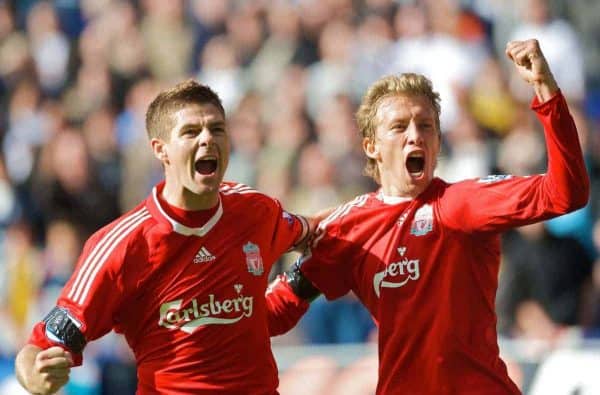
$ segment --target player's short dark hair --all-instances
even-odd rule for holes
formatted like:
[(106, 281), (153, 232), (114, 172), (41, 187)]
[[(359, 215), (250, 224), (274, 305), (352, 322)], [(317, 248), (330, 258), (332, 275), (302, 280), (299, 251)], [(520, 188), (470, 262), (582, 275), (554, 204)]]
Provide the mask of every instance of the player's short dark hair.
[(210, 87), (203, 85), (192, 79), (190, 79), (176, 85), (170, 89), (159, 93), (149, 106), (145, 118), (147, 134), (150, 139), (157, 138), (167, 140), (170, 132), (174, 126), (175, 121), (173, 114), (184, 107), (191, 104), (203, 104), (210, 103), (217, 107), (225, 119), (225, 111), (219, 97)]
[[(379, 106), (382, 100), (387, 97), (400, 95), (405, 96), (413, 96), (417, 95), (426, 97), (430, 103), (435, 112), (436, 116), (435, 122), (438, 133), (441, 133), (440, 122), (440, 115), (441, 111), (439, 94), (433, 90), (432, 82), (423, 75), (412, 73), (402, 73), (404, 74), (384, 76), (372, 84), (363, 98), (360, 106), (356, 113), (356, 117), (360, 134), (362, 138), (367, 138), (374, 142), (376, 125), (375, 120)], [(380, 183), (380, 174), (375, 160), (368, 157), (364, 170), (365, 175), (372, 177), (376, 182)]]

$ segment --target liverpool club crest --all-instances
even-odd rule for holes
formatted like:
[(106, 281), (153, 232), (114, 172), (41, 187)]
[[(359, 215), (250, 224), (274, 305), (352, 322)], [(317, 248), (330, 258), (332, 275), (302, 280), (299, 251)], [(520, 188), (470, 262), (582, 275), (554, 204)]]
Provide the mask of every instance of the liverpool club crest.
[(248, 272), (252, 273), (253, 275), (258, 276), (262, 275), (264, 271), (263, 263), (258, 245), (251, 243), (253, 242), (248, 242), (243, 246), (243, 250), (246, 256), (246, 263), (248, 268)]
[(413, 235), (418, 236), (422, 236), (432, 231), (433, 229), (433, 210), (431, 205), (424, 205), (416, 211), (410, 232)]

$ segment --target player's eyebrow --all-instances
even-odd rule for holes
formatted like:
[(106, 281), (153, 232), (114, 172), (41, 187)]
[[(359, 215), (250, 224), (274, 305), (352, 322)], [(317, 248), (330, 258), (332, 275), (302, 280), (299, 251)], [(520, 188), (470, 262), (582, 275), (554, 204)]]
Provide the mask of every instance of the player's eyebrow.
[(210, 121), (208, 122), (208, 126), (213, 127), (224, 127), (226, 126), (226, 122), (219, 120), (215, 121)]
[(222, 127), (224, 128), (226, 124), (226, 122), (221, 120), (210, 120), (206, 122), (190, 122), (186, 123), (181, 126), (181, 130), (189, 129), (194, 128), (201, 128), (205, 126), (205, 125), (210, 128), (218, 127)]

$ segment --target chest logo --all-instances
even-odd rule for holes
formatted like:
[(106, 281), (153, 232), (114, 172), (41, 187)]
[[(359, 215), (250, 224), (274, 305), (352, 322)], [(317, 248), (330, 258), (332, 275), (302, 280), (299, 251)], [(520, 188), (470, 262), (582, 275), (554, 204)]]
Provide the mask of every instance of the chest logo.
[(403, 246), (396, 249), (401, 258), (398, 261), (390, 263), (384, 270), (375, 274), (373, 279), (374, 291), (377, 297), (380, 297), (381, 289), (384, 288), (399, 288), (404, 286), (411, 280), (418, 280), (420, 277), (419, 259), (409, 259), (405, 255), (407, 248)]
[(410, 233), (415, 236), (422, 236), (432, 231), (433, 229), (433, 210), (431, 205), (427, 204), (419, 208), (416, 212), (411, 226)]
[(193, 263), (196, 264), (208, 262), (213, 261), (217, 258), (207, 250), (206, 247), (201, 247), (198, 251), (194, 258)]
[(190, 334), (200, 327), (208, 325), (227, 325), (234, 324), (241, 320), (252, 316), (253, 312), (253, 296), (244, 296), (242, 292), (243, 284), (235, 284), (236, 296), (218, 298), (215, 294), (209, 294), (207, 298), (203, 299), (197, 298), (192, 299), (190, 303), (185, 306), (183, 304), (183, 299), (176, 300), (164, 303), (160, 306), (158, 326), (166, 328), (170, 330), (177, 329)]
[(262, 259), (258, 245), (254, 244), (251, 242), (247, 242), (243, 247), (243, 251), (245, 255), (248, 272), (256, 276), (260, 276), (264, 273), (264, 268)]

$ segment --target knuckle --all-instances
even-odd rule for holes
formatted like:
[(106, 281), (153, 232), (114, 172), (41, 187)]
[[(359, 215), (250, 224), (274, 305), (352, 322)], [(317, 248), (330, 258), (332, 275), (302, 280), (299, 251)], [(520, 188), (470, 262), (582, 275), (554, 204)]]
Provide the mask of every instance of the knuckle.
[(45, 383), (44, 381), (43, 389), (45, 394), (50, 394), (54, 388), (54, 383), (50, 382), (51, 381), (46, 381)]
[(46, 360), (41, 359), (38, 355), (34, 361), (34, 366), (36, 367), (40, 367), (44, 365), (45, 361)]

